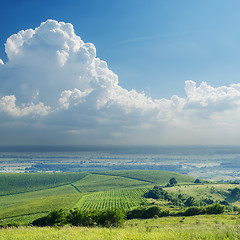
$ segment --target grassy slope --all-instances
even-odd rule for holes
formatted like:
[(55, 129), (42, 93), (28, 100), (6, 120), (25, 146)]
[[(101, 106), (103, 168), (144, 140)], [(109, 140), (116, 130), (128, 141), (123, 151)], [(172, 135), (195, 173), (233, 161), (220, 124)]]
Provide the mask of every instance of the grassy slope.
[(63, 186), (56, 188), (25, 193), (21, 194), (16, 194), (12, 195), (4, 196), (0, 198), (0, 218), (2, 219), (8, 217), (31, 214), (39, 213), (44, 212), (48, 212), (54, 209), (64, 208), (65, 209), (71, 208), (76, 202), (80, 197), (80, 195), (72, 186), (68, 185), (67, 186)]
[(44, 189), (46, 189), (59, 186), (68, 184), (74, 182), (83, 178), (89, 174), (87, 173), (0, 173), (0, 196), (12, 194), (29, 192)]
[(149, 185), (149, 183), (133, 179), (132, 179), (116, 176), (101, 175), (95, 174), (91, 174), (93, 175), (89, 175), (83, 179), (74, 183), (74, 187), (75, 186), (82, 192), (97, 192), (110, 190), (115, 189), (130, 187), (137, 187), (145, 185)]
[[(228, 189), (232, 189), (236, 187), (236, 185), (232, 184), (218, 184), (211, 183), (207, 184), (200, 184), (185, 186), (178, 186), (165, 189), (170, 193), (173, 193), (177, 195), (180, 194), (184, 195), (185, 197), (192, 196), (197, 199), (199, 200), (203, 198), (208, 198), (219, 201), (223, 201), (229, 193)], [(233, 205), (240, 206), (240, 202), (236, 201), (237, 202), (233, 202), (232, 201)]]
[[(179, 183), (187, 183), (187, 185), (166, 188), (166, 190), (177, 195), (181, 194), (194, 196), (195, 198), (208, 197), (218, 200), (223, 200), (226, 195), (228, 189), (236, 187), (235, 185), (223, 184), (205, 184), (189, 185), (195, 180), (190, 177), (170, 172), (154, 171), (116, 171), (112, 172), (96, 173), (85, 177), (78, 178), (76, 182), (75, 175), (72, 181), (70, 174), (68, 180), (60, 180), (55, 183), (51, 181), (46, 183), (47, 189), (35, 191), (40, 187), (45, 187), (45, 185), (39, 184), (35, 187), (24, 189), (31, 192), (4, 196), (0, 197), (0, 218), (13, 217), (6, 219), (6, 222), (17, 221), (25, 223), (44, 215), (40, 212), (47, 212), (57, 208), (63, 208), (68, 209), (74, 207), (72, 206), (85, 208), (83, 204), (94, 203), (97, 208), (104, 208), (105, 203), (131, 204), (142, 200), (141, 194), (149, 187), (158, 184), (166, 184), (171, 177), (175, 177)], [(188, 217), (169, 217), (156, 219), (140, 220), (130, 220), (126, 222), (122, 228), (111, 229), (101, 228), (64, 227), (59, 229), (55, 228), (36, 228), (2, 229), (0, 232), (0, 239), (83, 239), (240, 239), (240, 235), (239, 228), (240, 220), (238, 215), (224, 214), (219, 215), (207, 215)], [(65, 182), (66, 185), (52, 188)], [(16, 194), (17, 185), (10, 190), (14, 190)], [(12, 179), (11, 183), (17, 180)], [(25, 188), (20, 187), (21, 191)], [(10, 175), (13, 176), (22, 177), (15, 175)]]
[[(56, 209), (63, 208), (68, 209), (74, 206), (82, 206), (86, 209), (86, 203), (91, 200), (97, 208), (102, 209), (114, 206), (114, 207), (121, 206), (127, 208), (138, 205), (143, 199), (141, 193), (145, 192), (147, 187), (151, 187), (155, 184), (163, 184), (168, 182), (171, 177), (176, 177), (179, 183), (184, 182), (191, 183), (194, 179), (191, 177), (171, 172), (157, 171), (113, 171), (115, 172), (98, 172), (93, 174), (89, 173), (42, 173), (24, 174), (26, 173), (12, 174), (2, 173), (0, 176), (1, 193), (6, 196), (0, 196), (0, 220), (9, 218), (13, 222), (15, 217), (21, 220), (18, 216), (29, 216), (26, 218), (36, 218), (36, 215)], [(138, 188), (135, 190), (125, 189), (127, 188)], [(109, 175), (113, 173), (118, 176)]]
[(177, 179), (178, 183), (193, 183), (195, 179), (195, 178), (185, 175), (178, 173), (166, 171), (150, 170), (125, 170), (121, 171), (110, 171), (100, 172), (97, 174), (102, 174), (114, 176), (118, 176), (125, 177), (130, 179), (134, 179), (147, 182), (149, 183), (158, 184), (164, 185), (168, 183), (169, 179), (173, 177)]

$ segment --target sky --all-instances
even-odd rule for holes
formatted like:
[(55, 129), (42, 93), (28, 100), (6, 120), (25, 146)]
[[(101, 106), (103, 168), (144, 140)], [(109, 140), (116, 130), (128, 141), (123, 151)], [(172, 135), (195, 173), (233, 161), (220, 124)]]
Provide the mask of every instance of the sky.
[(112, 0), (66, 1), (59, 0), (13, 1), (1, 1), (0, 29), (0, 145), (183, 145), (239, 145), (240, 139), (240, 53), (239, 13), (240, 2), (235, 0), (190, 1), (128, 0), (116, 1)]

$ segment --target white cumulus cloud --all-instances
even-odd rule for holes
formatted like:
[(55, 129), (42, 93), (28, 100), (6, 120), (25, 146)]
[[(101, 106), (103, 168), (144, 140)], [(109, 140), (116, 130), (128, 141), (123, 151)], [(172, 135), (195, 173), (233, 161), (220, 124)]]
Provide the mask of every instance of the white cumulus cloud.
[[(84, 42), (75, 32), (73, 27), (70, 23), (58, 22), (54, 20), (48, 20), (35, 29), (22, 30), (8, 38), (5, 45), (5, 49), (8, 59), (4, 64), (0, 58), (0, 120), (3, 127), (11, 127), (11, 122), (16, 128), (16, 121), (21, 128), (27, 130), (29, 139), (24, 142), (32, 144), (32, 139), (36, 139), (34, 132), (37, 128), (41, 128), (46, 138), (62, 143), (102, 143), (177, 144), (206, 143), (205, 139), (212, 139), (212, 143), (221, 143), (226, 144), (227, 139), (233, 143), (238, 133), (240, 114), (239, 108), (240, 102), (240, 84), (233, 84), (229, 86), (212, 87), (203, 81), (198, 87), (195, 82), (190, 80), (185, 82), (186, 97), (173, 96), (169, 99), (153, 99), (144, 93), (125, 89), (119, 85), (118, 76), (109, 69), (106, 62), (97, 58), (94, 44)], [(219, 135), (227, 133), (230, 137), (223, 141), (219, 141)], [(44, 136), (35, 143), (45, 143)], [(234, 115), (234, 120), (230, 117)]]

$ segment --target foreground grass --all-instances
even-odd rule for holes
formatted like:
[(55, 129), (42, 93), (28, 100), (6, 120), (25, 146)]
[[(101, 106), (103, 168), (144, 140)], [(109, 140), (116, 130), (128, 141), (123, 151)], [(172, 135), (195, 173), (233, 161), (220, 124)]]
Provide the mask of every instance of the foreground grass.
[(36, 240), (47, 239), (70, 239), (77, 240), (86, 239), (90, 240), (97, 239), (102, 239), (106, 240), (114, 239), (118, 240), (161, 239), (167, 240), (188, 239), (204, 239), (208, 240), (219, 239), (240, 239), (240, 219), (238, 215), (228, 215), (225, 214), (221, 215), (209, 215), (189, 217), (184, 218), (180, 217), (172, 217), (144, 220), (131, 220), (126, 222), (122, 228), (99, 228), (73, 227), (53, 228), (47, 227), (43, 228), (27, 227), (2, 229), (0, 232), (0, 239), (8, 240), (17, 239), (19, 240), (24, 239), (28, 240), (32, 239)]
[(122, 229), (118, 228), (114, 229), (100, 228), (69, 227), (59, 228), (61, 229), (53, 228), (38, 228), (24, 227), (16, 229), (5, 229), (0, 232), (0, 239), (9, 240), (16, 239), (25, 239), (23, 240), (33, 239), (37, 240), (44, 239), (68, 239), (77, 240), (86, 239), (90, 240), (97, 239), (105, 239), (103, 240), (112, 239), (124, 239), (128, 240), (135, 239), (133, 240), (146, 239), (165, 239), (163, 240), (186, 239), (239, 239), (240, 235), (239, 230), (232, 226), (228, 226), (220, 227), (216, 226), (211, 228), (206, 229), (187, 228), (180, 227), (182, 228), (165, 227), (145, 229)]

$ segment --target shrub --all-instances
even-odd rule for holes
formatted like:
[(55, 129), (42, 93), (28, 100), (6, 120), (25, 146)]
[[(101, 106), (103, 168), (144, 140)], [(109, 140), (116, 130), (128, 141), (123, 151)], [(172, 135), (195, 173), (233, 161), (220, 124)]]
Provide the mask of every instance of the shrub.
[(213, 204), (215, 202), (213, 200), (209, 198), (205, 198), (204, 200), (203, 198), (203, 202), (208, 205)]
[(187, 199), (186, 200), (184, 203), (185, 205), (189, 207), (194, 205), (195, 201), (196, 200), (192, 197), (190, 197)]
[(156, 216), (159, 217), (169, 216), (170, 215), (169, 210), (162, 210), (157, 206), (150, 206), (152, 207), (139, 208), (131, 210), (127, 212), (127, 219), (132, 219), (136, 218), (145, 219), (152, 218)]
[(99, 212), (98, 218), (97, 221), (98, 225), (106, 227), (110, 227), (112, 226), (116, 227), (122, 225), (125, 219), (125, 214), (119, 209), (107, 209), (109, 210)]
[(73, 226), (96, 226), (96, 225), (105, 227), (118, 226), (122, 224), (124, 222), (125, 218), (125, 214), (119, 209), (115, 210), (116, 209), (111, 209), (103, 211), (84, 211), (77, 209), (73, 209), (75, 210), (70, 210), (70, 212), (66, 215), (62, 210), (50, 212), (47, 216), (38, 219), (32, 222), (32, 225), (37, 226), (58, 226), (66, 224), (69, 224)]
[(171, 178), (169, 181), (169, 183), (172, 187), (173, 186), (177, 184), (177, 180), (175, 178)]
[(74, 210), (70, 210), (69, 214), (67, 216), (67, 223), (68, 223), (74, 226), (93, 226), (97, 224), (96, 221), (97, 216), (97, 212), (95, 211), (83, 211), (76, 208)]
[(46, 216), (38, 219), (32, 222), (32, 225), (35, 226), (60, 226), (65, 224), (66, 220), (66, 216), (65, 212), (61, 209), (59, 210), (55, 210), (51, 212)]
[(182, 215), (187, 216), (191, 216), (204, 214), (205, 212), (203, 208), (197, 207), (189, 207), (189, 208), (185, 210), (182, 214)]
[(206, 213), (209, 214), (219, 214), (224, 212), (224, 206), (220, 205), (222, 204), (217, 203), (215, 204), (214, 204), (210, 206), (206, 207)]
[(144, 211), (143, 216), (144, 219), (153, 218), (154, 216), (158, 216), (160, 212), (160, 211), (159, 207), (155, 206), (153, 206), (148, 208)]
[(240, 189), (236, 187), (237, 188), (231, 189), (230, 196), (232, 198), (235, 200), (236, 200), (240, 199)]
[(164, 191), (161, 187), (153, 186), (155, 187), (144, 194), (144, 197), (148, 198), (159, 199), (164, 199), (164, 195), (166, 191)]
[(197, 179), (193, 182), (196, 183), (201, 183), (201, 180), (199, 179)]

